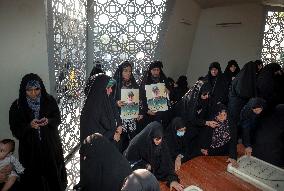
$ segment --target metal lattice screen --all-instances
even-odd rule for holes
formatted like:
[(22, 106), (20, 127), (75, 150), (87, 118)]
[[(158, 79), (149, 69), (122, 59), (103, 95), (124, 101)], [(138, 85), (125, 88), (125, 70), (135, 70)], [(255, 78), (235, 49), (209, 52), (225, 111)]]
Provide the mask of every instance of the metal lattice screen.
[[(83, 90), (85, 85), (87, 64), (87, 59), (90, 62), (99, 62), (103, 64), (103, 69), (107, 71), (107, 74), (112, 75), (120, 62), (126, 59), (134, 62), (134, 72), (138, 80), (146, 66), (157, 54), (165, 28), (167, 17), (164, 12), (169, 9), (168, 0), (99, 0), (95, 1), (89, 0), (49, 0), (48, 13), (53, 18), (49, 20), (51, 37), (49, 39), (52, 49), (50, 54), (52, 67), (55, 80), (55, 90), (59, 104), (62, 119), (62, 123), (59, 128), (64, 150), (64, 157), (68, 156), (79, 142), (80, 137), (79, 132), (80, 115), (84, 100)], [(68, 161), (66, 165), (68, 176), (68, 186), (67, 190), (72, 190), (74, 184), (79, 182), (79, 175), (80, 165), (79, 154), (78, 152)], [(87, 54), (91, 50), (95, 51), (91, 54)], [(93, 42), (87, 42), (87, 39)], [(92, 44), (90, 48), (88, 44)]]
[(264, 33), (262, 50), (261, 57), (265, 65), (272, 62), (275, 62), (280, 63), (283, 68), (284, 60), (284, 12), (274, 11), (268, 11), (266, 16)]
[[(59, 102), (59, 106), (61, 113), (62, 122), (59, 127), (60, 135), (62, 139), (64, 154), (65, 158), (70, 152), (79, 142), (79, 119), (82, 106), (83, 89), (85, 84), (86, 72), (86, 21), (85, 6), (83, 1), (75, 0), (52, 0), (53, 32), (53, 61), (56, 85), (56, 91)], [(68, 186), (67, 190), (72, 190), (75, 183), (78, 183), (79, 179), (79, 155), (78, 151), (73, 158), (66, 164), (68, 179)]]
[(97, 0), (94, 6), (94, 27), (93, 31), (94, 37), (94, 58), (95, 62), (103, 63), (104, 70), (110, 75), (114, 74), (117, 67), (123, 60), (131, 60), (134, 64), (134, 76), (139, 80), (144, 69), (147, 64), (154, 59), (154, 55), (161, 35), (160, 30), (162, 29), (161, 24), (163, 20), (162, 19), (165, 14), (167, 0)]

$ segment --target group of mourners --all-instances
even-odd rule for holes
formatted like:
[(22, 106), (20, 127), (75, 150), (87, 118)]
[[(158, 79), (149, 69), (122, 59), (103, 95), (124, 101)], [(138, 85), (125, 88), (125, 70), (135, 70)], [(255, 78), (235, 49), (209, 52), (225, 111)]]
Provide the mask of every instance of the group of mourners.
[[(240, 140), (245, 147), (245, 154), (249, 156), (253, 155), (272, 164), (284, 167), (284, 106), (283, 71), (278, 63), (271, 63), (264, 66), (260, 60), (248, 62), (240, 69), (236, 61), (230, 60), (223, 74), (219, 62), (211, 62), (207, 75), (199, 78), (193, 86), (188, 89), (187, 78), (182, 76), (175, 82), (164, 74), (162, 61), (152, 61), (142, 77), (140, 84), (135, 79), (133, 73), (133, 64), (128, 61), (122, 62), (118, 67), (113, 77), (106, 75), (101, 68), (94, 67), (87, 81), (84, 92), (85, 96), (85, 102), (81, 112), (80, 121), (80, 181), (76, 189), (84, 191), (94, 191), (98, 190), (111, 191), (160, 191), (159, 181), (165, 181), (169, 187), (179, 191), (184, 189), (176, 173), (180, 169), (181, 164), (197, 156), (209, 156), (228, 155), (228, 162), (237, 167), (237, 145)], [(40, 77), (35, 74), (28, 74), (23, 77), (20, 85), (19, 98), (13, 102), (9, 114), (10, 128), (13, 134), (19, 141), (19, 162), (13, 155), (15, 143), (11, 138), (0, 141), (0, 185), (1, 191), (12, 190), (25, 190), (62, 191), (66, 189), (67, 183), (67, 175), (64, 162), (62, 146), (57, 126), (61, 123), (60, 113), (56, 100), (46, 92), (44, 85)], [(165, 111), (156, 111), (148, 108), (145, 86), (162, 82), (166, 88), (169, 109)], [(126, 103), (122, 100), (121, 89), (139, 89), (139, 115), (134, 119), (121, 119), (120, 115), (121, 109)]]

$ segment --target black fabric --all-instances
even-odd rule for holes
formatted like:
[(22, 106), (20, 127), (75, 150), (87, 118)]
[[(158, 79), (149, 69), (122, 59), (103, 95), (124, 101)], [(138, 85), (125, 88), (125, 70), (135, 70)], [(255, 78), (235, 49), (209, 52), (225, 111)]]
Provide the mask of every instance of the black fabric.
[(189, 89), (188, 86), (187, 77), (185, 76), (180, 76), (177, 81), (177, 83), (176, 81), (177, 87), (173, 87), (172, 90), (172, 92), (170, 92), (170, 99), (172, 103), (176, 103), (177, 102), (187, 93)]
[(184, 121), (179, 117), (177, 117), (173, 119), (167, 128), (165, 136), (165, 140), (168, 146), (171, 156), (172, 160), (175, 161), (176, 157), (180, 154), (181, 154), (185, 157), (182, 158), (182, 162), (187, 162), (185, 161), (189, 160), (190, 152), (194, 148), (189, 148), (192, 146), (191, 142), (192, 140), (190, 136), (190, 134), (193, 132), (189, 132), (186, 128), (186, 130), (185, 134), (181, 137), (178, 137), (177, 134), (177, 130), (185, 127)]
[(104, 73), (105, 72), (101, 69), (101, 65), (95, 65), (92, 70), (88, 79), (86, 83), (86, 85), (84, 89), (84, 94), (87, 96), (91, 88), (93, 81), (94, 77), (98, 74)]
[(133, 169), (146, 168), (146, 164), (151, 164), (151, 171), (155, 176), (158, 180), (167, 181), (170, 183), (173, 181), (178, 181), (178, 178), (174, 171), (174, 165), (171, 159), (170, 153), (166, 143), (163, 139), (161, 144), (157, 146), (154, 144), (153, 139), (159, 137), (163, 136), (163, 129), (162, 125), (158, 122), (152, 122), (146, 126), (143, 130), (132, 139), (128, 147), (125, 152), (125, 155), (129, 162), (133, 165)]
[(246, 63), (241, 70), (234, 80), (232, 82), (232, 87), (231, 91), (239, 97), (246, 99), (257, 96), (256, 95), (256, 81), (257, 65), (256, 63), (251, 61), (251, 62)]
[[(198, 107), (199, 107), (199, 102), (201, 91), (201, 89), (204, 83), (203, 81), (199, 80), (192, 86), (186, 94), (172, 109), (173, 117), (180, 117), (184, 120), (186, 124), (193, 123), (193, 121), (197, 121), (196, 119)], [(199, 122), (203, 124), (203, 122), (199, 121)]]
[(275, 63), (270, 63), (263, 68), (259, 74), (257, 80), (257, 90), (258, 96), (263, 98), (267, 101), (269, 106), (275, 106), (276, 102), (277, 102), (276, 98), (275, 83), (275, 75), (274, 73), (281, 70), (281, 66), (279, 64)]
[(243, 143), (245, 147), (251, 147), (251, 140), (252, 140), (255, 133), (257, 120), (258, 120), (263, 112), (262, 110), (261, 114), (257, 114), (253, 112), (253, 109), (257, 108), (261, 108), (264, 110), (266, 105), (266, 101), (264, 99), (260, 98), (251, 98), (248, 102), (242, 109), (240, 115), (240, 126), (243, 128), (241, 129), (242, 135), (242, 143)]
[(279, 103), (271, 113), (269, 113), (261, 118), (257, 126), (257, 130), (255, 136), (255, 140), (253, 144), (253, 155), (260, 159), (280, 167), (284, 167), (284, 117), (283, 119), (284, 113), (284, 105)]
[(129, 86), (129, 89), (138, 89), (139, 87), (134, 77), (132, 72), (130, 78), (128, 82), (131, 85), (125, 85), (123, 79), (122, 75), (123, 69), (127, 67), (131, 67), (131, 71), (133, 68), (133, 67), (131, 63), (127, 61), (125, 61), (119, 65), (118, 68), (115, 73), (113, 77), (116, 81), (117, 82), (115, 86), (114, 87), (113, 96), (116, 101), (119, 100), (121, 100), (121, 90), (123, 86)]
[(229, 123), (231, 134), (231, 138), (232, 144), (230, 144), (230, 157), (236, 159), (237, 157), (237, 146), (238, 130), (237, 125), (239, 124), (240, 120), (240, 114), (241, 110), (245, 104), (249, 101), (249, 99), (256, 96), (256, 74), (258, 70), (257, 67), (257, 63), (251, 61), (247, 63), (246, 63), (234, 80), (233, 79), (229, 94), (228, 112), (229, 116)]
[[(10, 108), (9, 117), (10, 128), (13, 134), (19, 141), (19, 160), (25, 168), (25, 172), (22, 178), (22, 182), (27, 190), (54, 190), (56, 191), (65, 190), (67, 183), (67, 178), (63, 155), (61, 140), (59, 136), (58, 127), (61, 122), (60, 113), (58, 106), (54, 98), (46, 92), (45, 88), (42, 81), (38, 75), (34, 74), (27, 74), (22, 79), (20, 87), (19, 99), (13, 102)], [(40, 119), (44, 117), (48, 118), (48, 125), (41, 127), (40, 131), (41, 135), (41, 139), (39, 141), (38, 130), (31, 128), (30, 122), (35, 118), (30, 108), (28, 107), (26, 99), (26, 84), (32, 80), (36, 80), (40, 82), (41, 88)]]
[[(232, 80), (233, 77), (237, 77), (236, 76), (240, 71), (240, 70), (239, 66), (235, 60), (230, 60), (227, 65), (224, 72), (224, 75), (226, 79), (228, 84), (230, 84)], [(235, 66), (236, 68), (234, 72), (231, 72), (230, 68), (231, 66)]]
[[(168, 115), (169, 115), (168, 111), (157, 112), (155, 116), (147, 115), (148, 109), (146, 94), (145, 85), (147, 85), (159, 83), (164, 83), (166, 88), (171, 92), (172, 90), (169, 83), (168, 82), (167, 78), (164, 73), (162, 69), (163, 67), (162, 62), (158, 61), (153, 61), (149, 66), (147, 70), (144, 73), (139, 89), (141, 99), (142, 103), (142, 113), (146, 114), (145, 115), (143, 119), (144, 126), (145, 126), (151, 122), (154, 121), (162, 122), (163, 125), (168, 125), (169, 121), (168, 119), (169, 119)], [(151, 71), (154, 68), (159, 68), (160, 70), (160, 76), (157, 78), (153, 78)]]
[(80, 180), (82, 191), (97, 191), (101, 190), (108, 191), (120, 191), (122, 187), (125, 178), (132, 173), (132, 171), (128, 161), (122, 156), (112, 143), (100, 134), (94, 134), (90, 140), (90, 143), (82, 144), (80, 151), (81, 160), (80, 165), (81, 165), (80, 172)]
[[(218, 62), (214, 62), (210, 64), (208, 73), (206, 77), (205, 78), (205, 82), (201, 89), (201, 93), (203, 94), (205, 93), (209, 93), (208, 104), (208, 117), (212, 116), (213, 115), (213, 111), (212, 110), (216, 105), (217, 103), (221, 103), (227, 105), (228, 101), (228, 97), (227, 86), (226, 82), (224, 79), (221, 69), (220, 65)], [(214, 68), (218, 69), (218, 73), (217, 76), (212, 76), (210, 71), (211, 71), (212, 68)]]
[(136, 169), (132, 174), (128, 176), (124, 185), (121, 191), (160, 191), (160, 187), (159, 183), (153, 174), (147, 170), (143, 169)]
[(80, 120), (80, 138), (81, 142), (89, 135), (95, 133), (99, 133), (106, 137), (110, 140), (112, 140), (118, 123), (117, 120), (119, 117), (118, 111), (117, 111), (112, 98), (106, 94), (106, 88), (108, 83), (111, 78), (108, 76), (103, 74), (99, 74), (93, 79), (90, 91), (88, 95), (81, 113)]

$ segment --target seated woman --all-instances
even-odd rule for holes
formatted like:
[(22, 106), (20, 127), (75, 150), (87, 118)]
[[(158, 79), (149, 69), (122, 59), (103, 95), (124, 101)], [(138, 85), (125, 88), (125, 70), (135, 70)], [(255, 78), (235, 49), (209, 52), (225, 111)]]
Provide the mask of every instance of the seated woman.
[(163, 181), (167, 181), (169, 186), (179, 191), (183, 190), (183, 186), (177, 182), (180, 181), (174, 171), (174, 166), (167, 146), (163, 139), (163, 129), (162, 125), (158, 122), (152, 122), (146, 126), (143, 130), (132, 139), (128, 147), (125, 152), (125, 155), (132, 167), (132, 169), (144, 168), (150, 170), (155, 176), (159, 180)]
[(227, 112), (226, 107), (222, 104), (217, 104), (215, 108), (215, 117), (210, 121), (207, 123), (213, 123), (216, 125), (208, 125), (202, 128), (200, 143), (201, 150), (200, 150), (203, 155), (219, 156), (220, 155), (227, 155), (229, 154), (231, 135), (228, 123)]
[(88, 136), (83, 142), (80, 151), (81, 158), (80, 179), (80, 185), (82, 190), (87, 191), (97, 191), (101, 190), (106, 191), (117, 191), (121, 190), (124, 181), (126, 177), (130, 175), (132, 171), (128, 161), (122, 155), (108, 139), (100, 134), (96, 133)]
[(179, 170), (182, 162), (187, 162), (185, 161), (189, 160), (190, 148), (189, 149), (191, 138), (185, 126), (183, 120), (179, 117), (175, 117), (171, 122), (166, 131), (165, 140), (169, 148), (172, 160), (175, 162), (175, 170)]
[(260, 98), (251, 98), (247, 104), (245, 105), (241, 111), (240, 116), (240, 125), (242, 129), (242, 142), (245, 147), (245, 154), (249, 156), (251, 156), (252, 152), (251, 139), (253, 138), (254, 130), (255, 132), (256, 121), (259, 116), (262, 112), (266, 104), (266, 102), (264, 99)]

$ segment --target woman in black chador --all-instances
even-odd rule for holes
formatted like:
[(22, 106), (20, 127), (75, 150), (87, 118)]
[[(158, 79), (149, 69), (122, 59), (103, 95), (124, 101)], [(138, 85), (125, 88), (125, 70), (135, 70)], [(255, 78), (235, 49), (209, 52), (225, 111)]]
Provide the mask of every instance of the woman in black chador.
[(13, 134), (19, 141), (19, 159), (21, 163), (25, 168), (25, 172), (21, 180), (24, 186), (24, 190), (32, 190), (37, 191), (41, 190), (64, 191), (67, 185), (67, 179), (65, 166), (63, 156), (62, 144), (59, 136), (58, 127), (61, 122), (60, 113), (58, 106), (54, 98), (47, 93), (44, 85), (40, 77), (36, 74), (31, 73), (24, 76), (20, 85), (19, 98), (13, 102), (9, 112), (9, 118), (10, 128)]
[(89, 92), (87, 92), (87, 98), (81, 113), (80, 124), (80, 138), (81, 142), (88, 136), (94, 133), (99, 133), (115, 143), (119, 142), (122, 129), (120, 125), (118, 113), (114, 105), (113, 100), (110, 95), (112, 91), (112, 87), (116, 81), (104, 74), (97, 74), (90, 77), (88, 86)]
[(284, 167), (284, 111), (284, 104), (279, 104), (269, 113), (262, 117), (257, 125), (257, 130), (254, 137), (255, 137), (254, 141), (252, 145), (253, 151), (253, 156), (280, 167)]
[(163, 125), (167, 125), (169, 121), (168, 118), (168, 112), (166, 111), (155, 112), (148, 109), (147, 100), (146, 96), (145, 85), (147, 85), (159, 83), (164, 83), (166, 87), (166, 91), (170, 94), (171, 89), (166, 76), (165, 75), (162, 69), (163, 65), (161, 61), (153, 61), (149, 66), (145, 73), (144, 73), (140, 87), (141, 96), (143, 113), (145, 113), (144, 122), (145, 126), (149, 123), (153, 121), (157, 121), (162, 122)]
[(174, 165), (169, 152), (167, 145), (164, 140), (163, 133), (163, 129), (162, 125), (158, 122), (152, 122), (146, 126), (143, 130), (132, 139), (128, 147), (125, 152), (125, 155), (132, 167), (132, 169), (144, 168), (150, 170), (155, 176), (158, 180), (167, 181), (169, 185), (177, 190), (182, 190), (183, 186), (178, 183), (179, 180), (177, 176), (174, 171)]
[(81, 158), (80, 181), (82, 191), (120, 191), (123, 185), (125, 178), (132, 173), (129, 163), (115, 147), (112, 143), (100, 134), (96, 133), (87, 137), (83, 142), (80, 151)]
[[(201, 89), (201, 92), (203, 97), (200, 97), (204, 100), (208, 100), (209, 108), (214, 108), (214, 107), (217, 103), (221, 103), (227, 105), (228, 99), (228, 93), (226, 88), (227, 86), (222, 73), (220, 65), (218, 62), (214, 62), (210, 64), (208, 73), (205, 78), (205, 82)], [(210, 116), (212, 111), (208, 111)]]
[(268, 109), (273, 108), (276, 104), (277, 106), (278, 98), (276, 89), (277, 85), (276, 75), (281, 75), (281, 67), (279, 64), (275, 63), (271, 63), (267, 65), (266, 65), (260, 72), (257, 79), (257, 91), (258, 97), (260, 97), (266, 100), (268, 105)]
[(237, 157), (237, 125), (240, 121), (240, 114), (241, 110), (246, 103), (247, 103), (249, 99), (255, 97), (256, 95), (256, 76), (258, 71), (258, 67), (257, 63), (251, 61), (247, 63), (246, 63), (241, 70), (234, 80), (232, 82), (230, 91), (229, 96), (228, 112), (229, 116), (229, 124), (231, 131), (231, 137), (233, 145), (235, 145), (233, 150), (232, 148), (230, 151), (230, 155), (232, 157), (228, 160), (234, 164), (235, 164)]
[(235, 78), (240, 71), (240, 70), (239, 66), (235, 60), (230, 60), (228, 63), (224, 72), (224, 76), (230, 86), (232, 80)]
[(173, 161), (175, 164), (175, 170), (179, 170), (181, 165), (181, 163), (185, 162), (190, 159), (189, 158), (193, 148), (191, 147), (193, 146), (192, 141), (193, 136), (192, 132), (189, 132), (185, 126), (184, 122), (181, 117), (175, 117), (171, 122), (166, 131), (165, 139), (170, 151), (171, 157)]
[[(127, 61), (125, 61), (119, 65), (118, 68), (115, 73), (113, 78), (116, 80), (116, 85), (114, 86), (114, 90), (112, 94), (112, 95), (117, 106), (120, 112), (120, 108), (126, 104), (126, 103), (122, 102), (121, 99), (121, 89), (139, 89), (139, 87), (134, 78), (132, 71), (133, 68), (131, 63)], [(143, 115), (139, 115), (137, 119), (122, 119), (122, 125), (123, 131), (121, 136), (122, 140), (122, 151), (126, 149), (128, 145), (130, 140), (136, 135), (138, 130), (137, 125), (137, 121), (141, 120)]]

